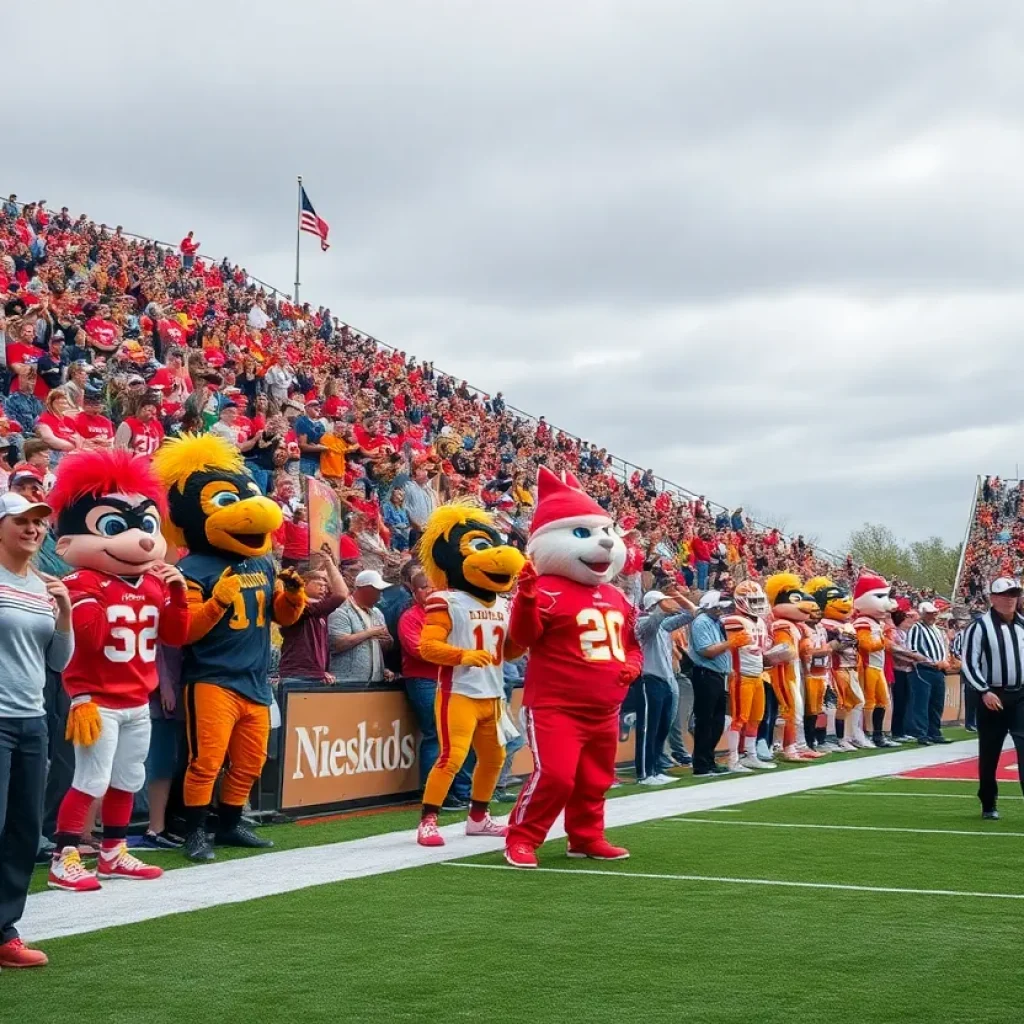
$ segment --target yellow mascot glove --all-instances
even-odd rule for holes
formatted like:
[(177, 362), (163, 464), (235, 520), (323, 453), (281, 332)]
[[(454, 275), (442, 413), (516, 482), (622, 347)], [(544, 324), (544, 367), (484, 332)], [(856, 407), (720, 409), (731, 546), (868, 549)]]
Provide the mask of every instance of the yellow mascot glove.
[(481, 668), (488, 667), (494, 664), (494, 660), (492, 656), (489, 652), (482, 650), (464, 650), (462, 653), (460, 664), (466, 667)]
[(83, 746), (91, 746), (97, 741), (102, 729), (102, 721), (98, 707), (91, 699), (87, 698), (79, 703), (72, 705), (67, 718), (66, 739), (76, 745)]
[(226, 608), (231, 606), (236, 598), (241, 592), (242, 587), (240, 578), (234, 573), (234, 569), (229, 566), (221, 575), (213, 587), (212, 595), (217, 602)]

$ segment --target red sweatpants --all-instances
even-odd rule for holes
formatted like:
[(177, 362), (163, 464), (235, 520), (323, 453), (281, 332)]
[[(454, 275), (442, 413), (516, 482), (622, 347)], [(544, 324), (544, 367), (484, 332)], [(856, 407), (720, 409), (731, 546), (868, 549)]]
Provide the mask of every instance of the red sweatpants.
[(614, 780), (619, 724), (618, 708), (589, 718), (572, 714), (564, 710), (545, 708), (536, 709), (524, 708), (523, 713), (527, 739), (534, 757), (534, 770), (521, 792), (510, 818), (507, 845), (522, 842), (534, 848), (540, 846), (560, 812), (565, 811), (565, 829), (573, 847), (586, 846), (604, 837), (604, 810), (606, 795)]

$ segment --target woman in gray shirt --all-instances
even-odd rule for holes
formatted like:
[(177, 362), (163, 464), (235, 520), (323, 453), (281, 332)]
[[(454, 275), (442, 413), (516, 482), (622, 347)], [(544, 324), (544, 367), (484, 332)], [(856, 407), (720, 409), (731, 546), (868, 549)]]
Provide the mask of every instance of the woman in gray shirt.
[(15, 927), (24, 910), (39, 838), (47, 763), (47, 731), (43, 694), (47, 667), (59, 673), (66, 667), (74, 650), (70, 598), (64, 583), (29, 567), (43, 540), (50, 507), (10, 492), (0, 497), (0, 968), (43, 966), (48, 962), (44, 953), (25, 947)]

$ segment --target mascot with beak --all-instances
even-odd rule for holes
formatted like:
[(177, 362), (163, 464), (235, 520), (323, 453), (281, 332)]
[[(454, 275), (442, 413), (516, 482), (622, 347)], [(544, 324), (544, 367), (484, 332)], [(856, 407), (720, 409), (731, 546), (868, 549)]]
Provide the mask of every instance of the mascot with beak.
[(635, 611), (623, 593), (610, 583), (625, 564), (626, 548), (606, 511), (584, 492), (575, 478), (566, 473), (564, 481), (542, 467), (538, 479), (538, 502), (526, 551), (530, 562), (522, 573), (511, 616), (510, 637), (517, 647), (531, 650), (525, 677), (523, 720), (535, 767), (523, 789), (511, 816), (504, 857), (515, 868), (537, 868), (536, 850), (563, 809), (570, 857), (613, 861), (629, 857), (627, 849), (610, 845), (604, 834), (605, 794), (614, 782), (620, 707), (642, 666), (642, 652), (635, 635)]
[(279, 506), (264, 496), (245, 471), (239, 451), (220, 437), (190, 435), (166, 441), (153, 458), (154, 471), (168, 493), (169, 519), (164, 528), (169, 541), (190, 550), (178, 565), (186, 580), (191, 619), (183, 661), (188, 759), (184, 790), (187, 829), (185, 854), (198, 863), (215, 859), (206, 831), (214, 787), (227, 755), (231, 761), (221, 786), (217, 843), (246, 847), (270, 847), (272, 843), (257, 836), (241, 819), (243, 808), (266, 760), (272, 692), (268, 681), (271, 621), (287, 626), (297, 622), (305, 606), (302, 578), (291, 568), (276, 574), (271, 554), (272, 535), (283, 521)]
[(506, 827), (491, 820), (487, 810), (505, 759), (501, 722), (504, 711), (503, 659), (522, 655), (509, 639), (507, 593), (512, 590), (525, 561), (519, 551), (504, 542), (489, 513), (469, 502), (454, 502), (437, 508), (427, 520), (418, 548), (422, 566), (435, 590), (428, 599), (420, 642), (420, 657), (439, 668), (436, 713), (440, 752), (425, 785), (418, 843), (425, 846), (445, 845), (437, 827), (437, 815), (457, 772), (461, 769), (472, 744), (478, 758), (472, 779), (471, 804), (466, 827), (466, 835), (505, 837)]
[[(100, 879), (150, 880), (161, 876), (161, 868), (144, 864), (127, 851), (126, 838), (136, 792), (143, 787), (151, 731), (149, 697), (157, 685), (157, 641), (180, 647), (187, 639), (189, 616), (184, 579), (179, 571), (164, 561), (168, 546), (161, 533), (161, 518), (166, 510), (164, 492), (145, 458), (119, 450), (76, 453), (61, 462), (49, 502), (56, 516), (57, 554), (76, 569), (64, 579), (71, 596), (75, 651), (62, 679), (71, 701), (66, 735), (75, 748), (75, 774), (58, 812), (56, 848), (48, 880), (49, 887), (78, 892), (100, 889)], [(89, 810), (96, 799), (102, 799), (103, 838), (96, 873), (83, 868), (78, 849)]]

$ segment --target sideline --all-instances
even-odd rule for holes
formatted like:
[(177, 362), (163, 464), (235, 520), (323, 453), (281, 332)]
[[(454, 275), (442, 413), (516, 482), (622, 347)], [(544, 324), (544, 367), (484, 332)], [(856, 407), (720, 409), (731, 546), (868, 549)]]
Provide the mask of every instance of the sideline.
[(1006, 893), (889, 887), (849, 884), (768, 879), (675, 874), (646, 873), (612, 870), (557, 868), (539, 868), (528, 871), (506, 865), (466, 863), (448, 863), (446, 867), (506, 871), (515, 871), (522, 875), (528, 875), (534, 872), (594, 876), (606, 878), (634, 878), (648, 880), (661, 880), (774, 887), (797, 888), (875, 893), (1024, 900), (1024, 893)]
[[(455, 860), (502, 849), (502, 839), (466, 837), (462, 821), (440, 829), (448, 844), (438, 849), (417, 846), (412, 831), (404, 831), (170, 871), (153, 883), (110, 882), (99, 892), (84, 894), (50, 891), (30, 895), (19, 929), (29, 943), (84, 933), (222, 905), (258, 899), (327, 884)], [(966, 740), (943, 746), (920, 748), (834, 762), (818, 762), (799, 769), (731, 778), (709, 785), (672, 788), (610, 800), (605, 811), (609, 828), (746, 803), (855, 781), (893, 775), (906, 770), (954, 761), (976, 750), (977, 740)], [(551, 840), (565, 836), (561, 818), (551, 831)]]

